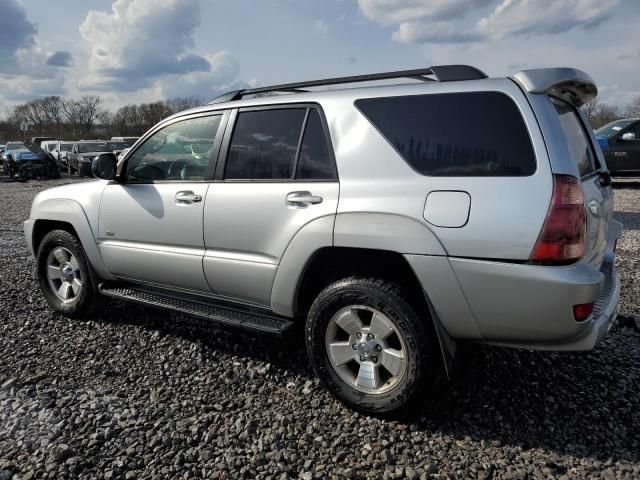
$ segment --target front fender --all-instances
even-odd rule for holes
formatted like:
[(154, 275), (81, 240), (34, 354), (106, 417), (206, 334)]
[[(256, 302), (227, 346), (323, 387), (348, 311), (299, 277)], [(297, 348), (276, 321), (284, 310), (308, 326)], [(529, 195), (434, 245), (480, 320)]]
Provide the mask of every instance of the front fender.
[(30, 249), (35, 256), (38, 247), (33, 244), (33, 231), (35, 226), (39, 220), (64, 222), (70, 224), (74, 229), (85, 251), (86, 256), (99, 277), (104, 280), (114, 280), (113, 276), (109, 273), (105, 266), (97, 245), (88, 217), (79, 202), (69, 199), (47, 199), (39, 202), (35, 201), (31, 212), (30, 219), (25, 222), (25, 230), (26, 240)]

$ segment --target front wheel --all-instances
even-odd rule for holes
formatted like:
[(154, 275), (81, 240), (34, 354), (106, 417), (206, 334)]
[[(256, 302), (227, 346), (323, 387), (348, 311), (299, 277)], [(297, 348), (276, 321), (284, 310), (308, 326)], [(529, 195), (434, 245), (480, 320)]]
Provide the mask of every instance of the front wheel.
[(40, 287), (47, 302), (56, 311), (71, 317), (78, 317), (90, 312), (98, 304), (99, 296), (94, 290), (95, 274), (92, 270), (79, 240), (69, 232), (62, 230), (55, 230), (48, 233), (41, 242), (36, 256), (38, 278)]
[(380, 279), (351, 277), (332, 283), (320, 293), (311, 307), (306, 324), (306, 344), (311, 363), (320, 380), (331, 393), (350, 407), (368, 413), (383, 413), (396, 411), (417, 401), (427, 389), (433, 385), (439, 364), (426, 315), (419, 315), (400, 287)]

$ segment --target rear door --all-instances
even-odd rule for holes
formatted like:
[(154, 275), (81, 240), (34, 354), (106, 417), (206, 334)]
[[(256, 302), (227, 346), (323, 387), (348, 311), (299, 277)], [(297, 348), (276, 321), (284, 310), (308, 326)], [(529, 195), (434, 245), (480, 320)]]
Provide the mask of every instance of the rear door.
[(563, 133), (568, 145), (570, 154), (576, 163), (581, 177), (586, 206), (587, 224), (584, 260), (598, 267), (602, 263), (608, 236), (608, 225), (613, 215), (613, 196), (610, 184), (603, 180), (601, 173), (607, 169), (601, 162), (596, 154), (595, 146), (595, 138), (586, 127), (586, 121), (574, 106), (560, 99), (552, 98), (552, 102), (558, 115)]
[[(339, 187), (333, 154), (322, 111), (318, 105), (292, 105), (241, 109), (232, 114), (225, 136), (216, 173), (216, 180), (207, 193), (204, 215), (204, 238), (206, 250), (203, 265), (208, 284), (217, 295), (265, 306), (270, 306), (271, 289), (279, 263), (289, 243), (303, 226), (321, 217), (335, 215), (338, 203)], [(333, 221), (327, 233), (331, 234)]]

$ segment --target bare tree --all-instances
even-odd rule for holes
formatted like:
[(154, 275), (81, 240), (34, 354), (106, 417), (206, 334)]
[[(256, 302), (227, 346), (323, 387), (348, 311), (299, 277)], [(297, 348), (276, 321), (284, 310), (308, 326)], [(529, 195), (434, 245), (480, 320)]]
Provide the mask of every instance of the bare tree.
[(621, 117), (618, 108), (604, 103), (599, 103), (596, 98), (582, 106), (585, 115), (590, 122), (593, 128), (596, 129)]
[(72, 136), (76, 136), (79, 132), (80, 118), (80, 113), (81, 107), (80, 103), (76, 100), (72, 99), (64, 99), (61, 104), (62, 111), (67, 120), (72, 131)]
[(112, 135), (113, 131), (112, 133), (114, 122), (114, 115), (110, 112), (106, 110), (102, 110), (97, 113), (96, 117), (100, 124), (104, 127), (106, 135), (109, 139)]
[(171, 114), (179, 112), (187, 109), (194, 108), (200, 106), (204, 104), (204, 100), (199, 97), (194, 96), (190, 97), (180, 97), (168, 100), (165, 103)]
[(583, 105), (582, 109), (585, 115), (590, 122), (592, 122), (594, 118), (598, 111), (599, 105), (597, 98), (593, 98), (593, 99)]
[(625, 111), (625, 116), (628, 117), (639, 118), (640, 116), (640, 95), (637, 95), (626, 108)]
[(60, 125), (61, 127), (63, 113), (62, 112), (62, 99), (58, 96), (47, 96), (42, 99), (42, 110), (46, 118), (47, 123), (52, 126), (56, 125), (55, 126), (55, 130), (56, 136), (60, 137)]
[(146, 130), (150, 128), (168, 116), (172, 114), (172, 112), (165, 103), (161, 102), (153, 102), (155, 103), (141, 104), (140, 107), (140, 114), (142, 115), (145, 129)]
[(101, 102), (100, 96), (95, 96), (85, 95), (80, 98), (78, 102), (79, 106), (80, 124), (86, 133), (90, 133), (96, 118)]

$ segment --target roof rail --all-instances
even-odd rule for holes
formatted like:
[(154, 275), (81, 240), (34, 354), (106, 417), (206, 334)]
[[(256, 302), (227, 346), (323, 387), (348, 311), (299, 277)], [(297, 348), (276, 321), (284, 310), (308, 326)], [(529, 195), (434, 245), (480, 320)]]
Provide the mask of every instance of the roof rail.
[(232, 91), (215, 98), (208, 104), (215, 104), (229, 101), (238, 100), (247, 95), (253, 95), (265, 93), (284, 92), (301, 92), (303, 88), (362, 82), (401, 78), (410, 78), (425, 81), (431, 81), (435, 80), (440, 82), (466, 80), (485, 79), (487, 75), (475, 67), (464, 65), (443, 65), (420, 69), (395, 71), (345, 77), (340, 77), (292, 83), (256, 88)]

